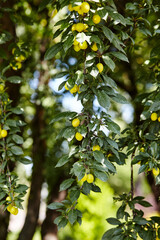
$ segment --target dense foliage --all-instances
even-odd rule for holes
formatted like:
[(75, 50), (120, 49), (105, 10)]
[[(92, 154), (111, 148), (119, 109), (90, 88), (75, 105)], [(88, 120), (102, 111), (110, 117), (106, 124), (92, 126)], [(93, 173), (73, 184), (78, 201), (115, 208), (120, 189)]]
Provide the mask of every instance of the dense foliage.
[[(91, 1), (70, 1), (66, 0), (33, 2), (15, 1), (12, 6), (7, 5), (7, 1), (3, 0), (0, 15), (2, 22), (9, 16), (10, 21), (6, 30), (1, 24), (0, 42), (4, 47), (0, 48), (0, 111), (1, 119), (0, 142), (1, 146), (0, 185), (0, 204), (12, 214), (18, 215), (18, 208), (23, 208), (21, 203), (28, 187), (18, 182), (18, 177), (13, 170), (17, 162), (28, 164), (32, 158), (33, 164), (31, 191), (25, 228), (25, 232), (32, 216), (35, 215), (35, 228), (37, 223), (40, 201), (40, 191), (44, 180), (48, 185), (48, 211), (55, 210), (60, 213), (54, 215), (54, 222), (59, 229), (65, 227), (68, 223), (73, 224), (77, 222), (81, 224), (83, 217), (78, 205), (81, 194), (89, 196), (92, 191), (98, 194), (101, 190), (97, 183), (96, 179), (105, 182), (117, 173), (116, 169), (118, 165), (122, 168), (129, 160), (131, 173), (130, 184), (130, 191), (114, 198), (120, 204), (116, 214), (116, 218), (109, 217), (106, 222), (115, 226), (104, 233), (102, 239), (155, 239), (160, 238), (160, 218), (156, 216), (146, 218), (143, 211), (137, 208), (137, 204), (146, 207), (151, 207), (150, 203), (144, 200), (145, 196), (134, 196), (134, 181), (133, 177), (134, 165), (139, 163), (139, 173), (145, 173), (147, 177), (158, 205), (160, 176), (159, 170), (160, 166), (159, 158), (160, 154), (159, 132), (160, 124), (159, 49), (159, 2), (150, 0), (133, 2), (123, 1), (122, 5), (116, 1), (109, 0)], [(69, 92), (80, 101), (83, 107), (81, 113), (65, 111), (60, 107), (59, 96), (54, 96), (50, 90), (49, 85), (51, 77), (55, 79), (61, 78), (65, 80), (59, 85), (59, 90)], [(122, 132), (118, 122), (113, 121), (110, 113), (110, 109), (120, 116), (120, 105), (129, 103), (134, 107), (134, 119)], [(25, 147), (23, 137), (31, 140), (32, 135), (33, 142), (24, 151), (29, 157), (25, 158), (21, 146)], [(57, 198), (58, 188), (67, 193), (66, 199), (59, 202)], [(67, 10), (55, 24), (53, 29), (53, 17), (59, 12), (67, 8)], [(14, 83), (18, 91), (19, 96), (13, 95), (13, 103), (10, 98)], [(38, 72), (38, 83), (36, 87), (32, 87), (36, 72)], [(75, 64), (67, 64), (69, 58), (76, 59)], [(25, 234), (27, 239), (31, 239), (35, 230), (29, 235)], [(65, 142), (70, 150), (62, 149)], [(19, 239), (25, 240), (22, 230)], [(34, 202), (36, 208), (29, 211)], [(15, 106), (20, 99), (20, 107)], [(95, 101), (98, 101), (98, 108), (95, 107)], [(62, 174), (64, 166), (66, 166), (64, 175)], [(55, 60), (59, 58), (59, 66)], [(27, 106), (31, 107), (28, 114)], [(21, 89), (16, 85), (21, 83)], [(13, 25), (12, 32), (9, 28)], [(17, 20), (19, 25), (15, 27)], [(35, 182), (39, 183), (38, 188)], [(53, 63), (55, 68), (53, 72)]]

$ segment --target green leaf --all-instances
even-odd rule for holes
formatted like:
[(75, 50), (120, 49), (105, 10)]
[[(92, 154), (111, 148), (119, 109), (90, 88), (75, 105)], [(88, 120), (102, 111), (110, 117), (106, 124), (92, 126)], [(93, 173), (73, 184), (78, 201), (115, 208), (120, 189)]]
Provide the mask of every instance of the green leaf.
[(76, 201), (79, 197), (80, 195), (80, 191), (78, 190), (72, 190), (70, 193), (70, 198), (72, 202)]
[(147, 165), (143, 165), (141, 166), (140, 167), (138, 173), (139, 174), (143, 172), (145, 172), (146, 168), (147, 170)]
[(58, 114), (51, 120), (50, 124), (51, 124), (62, 119), (67, 117), (68, 118), (73, 118), (78, 114), (75, 112), (71, 112), (67, 111), (69, 112), (63, 112)]
[(129, 62), (128, 58), (122, 53), (120, 52), (111, 52), (112, 55), (119, 59), (123, 61)]
[(59, 209), (64, 207), (64, 204), (59, 202), (54, 202), (50, 204), (46, 207), (52, 210), (54, 210)]
[(97, 162), (103, 163), (105, 158), (102, 152), (100, 151), (94, 151), (93, 154), (94, 157)]
[(72, 34), (71, 37), (70, 35), (64, 43), (63, 42), (63, 47), (65, 52), (73, 45), (73, 41), (74, 37)]
[(11, 119), (7, 119), (9, 120), (6, 120), (5, 125), (11, 126), (12, 127), (16, 127), (17, 125), (16, 121)]
[(145, 207), (151, 207), (152, 206), (149, 202), (142, 200), (144, 201), (140, 200), (139, 199), (138, 204), (139, 204)]
[(120, 135), (120, 129), (119, 125), (114, 122), (107, 122), (108, 128), (108, 129), (117, 134)]
[(22, 148), (21, 148), (17, 146), (12, 146), (11, 149), (11, 151), (13, 154), (18, 156), (19, 155), (23, 155), (24, 154)]
[(0, 192), (0, 200), (2, 200), (6, 195), (6, 193), (4, 192)]
[(108, 39), (111, 43), (114, 37), (114, 34), (110, 29), (105, 26), (102, 26), (102, 29), (104, 34)]
[(110, 218), (106, 219), (109, 224), (114, 225), (120, 225), (121, 223), (118, 219), (114, 218)]
[(117, 85), (115, 81), (111, 78), (106, 75), (102, 74), (104, 81), (113, 88), (117, 89)]
[(108, 180), (108, 177), (106, 173), (104, 172), (99, 171), (95, 170), (94, 173), (95, 176), (102, 181), (105, 182)]
[(112, 100), (114, 100), (116, 102), (123, 104), (127, 104), (128, 103), (127, 99), (123, 96), (117, 93), (116, 92), (115, 96), (111, 96)]
[(51, 4), (53, 0), (42, 0), (40, 3), (38, 10), (38, 12), (39, 12), (46, 8), (46, 7), (50, 2)]
[(23, 138), (20, 136), (15, 134), (12, 136), (12, 140), (13, 139), (15, 143), (19, 144), (23, 144)]
[(47, 50), (44, 57), (45, 60), (49, 60), (53, 58), (56, 54), (62, 50), (62, 44), (60, 43), (58, 43), (54, 45)]
[(68, 216), (69, 221), (71, 224), (75, 224), (74, 223), (77, 219), (77, 211), (74, 209), (73, 209), (69, 211)]
[(155, 102), (150, 106), (149, 111), (156, 111), (160, 110), (160, 101), (157, 101)]
[(24, 157), (25, 158), (18, 158), (17, 160), (23, 164), (27, 165), (32, 163), (32, 161)]
[(60, 186), (60, 191), (62, 191), (68, 189), (72, 184), (75, 180), (71, 178), (69, 179), (68, 179), (62, 182)]
[(67, 127), (63, 133), (63, 137), (69, 140), (73, 139), (73, 138), (75, 134), (75, 129), (71, 126), (72, 127)]
[(22, 78), (18, 76), (12, 76), (8, 78), (7, 77), (7, 81), (11, 82), (12, 83), (18, 84), (22, 82), (23, 82), (23, 78)]
[(58, 224), (58, 230), (65, 227), (67, 225), (68, 221), (64, 216), (62, 219)]
[(105, 159), (104, 163), (107, 167), (108, 169), (114, 173), (116, 173), (116, 169), (112, 163), (106, 159)]
[(107, 110), (109, 109), (110, 105), (110, 99), (106, 92), (103, 90), (98, 90), (97, 93), (97, 97), (99, 104)]
[(113, 71), (114, 71), (115, 67), (115, 63), (113, 61), (108, 55), (109, 54), (105, 54), (103, 55), (102, 56), (102, 57), (106, 65)]
[(28, 186), (21, 184), (20, 183), (17, 187), (17, 189), (16, 187), (14, 191), (17, 193), (22, 193), (26, 192), (26, 191), (28, 188)]
[(85, 169), (82, 163), (78, 162), (77, 162), (73, 164), (73, 171), (75, 175), (78, 179), (78, 181), (82, 179), (85, 173)]
[(58, 162), (55, 167), (60, 167), (64, 165), (70, 160), (68, 156), (69, 155), (66, 155), (62, 157)]
[(16, 114), (23, 114), (24, 112), (25, 111), (21, 108), (15, 107), (17, 108), (11, 108), (11, 111)]

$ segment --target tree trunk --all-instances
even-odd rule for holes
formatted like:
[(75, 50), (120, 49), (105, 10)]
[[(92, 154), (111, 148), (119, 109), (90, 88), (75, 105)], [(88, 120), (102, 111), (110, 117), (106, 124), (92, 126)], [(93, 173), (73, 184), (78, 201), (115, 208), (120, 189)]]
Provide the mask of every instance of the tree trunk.
[(46, 150), (46, 146), (45, 139), (42, 139), (41, 137), (45, 128), (44, 119), (44, 110), (41, 105), (37, 105), (36, 108), (36, 112), (32, 127), (33, 141), (33, 166), (32, 175), (31, 186), (28, 204), (27, 213), (24, 225), (20, 234), (18, 240), (32, 240), (34, 234), (37, 226), (38, 216), (39, 216), (40, 200), (41, 191), (43, 180), (43, 168), (45, 157)]
[[(55, 218), (59, 215), (57, 211), (53, 210), (51, 210), (47, 208), (46, 215), (46, 217), (42, 224), (41, 228), (41, 232), (42, 240), (58, 240), (57, 231), (58, 233), (57, 227), (56, 223), (55, 225), (54, 222)], [(66, 195), (66, 191), (59, 192), (59, 187), (61, 183), (64, 179), (60, 178), (55, 184), (52, 188), (52, 189), (49, 195), (49, 199), (48, 204), (52, 203), (52, 202), (56, 201), (60, 202), (65, 199)]]

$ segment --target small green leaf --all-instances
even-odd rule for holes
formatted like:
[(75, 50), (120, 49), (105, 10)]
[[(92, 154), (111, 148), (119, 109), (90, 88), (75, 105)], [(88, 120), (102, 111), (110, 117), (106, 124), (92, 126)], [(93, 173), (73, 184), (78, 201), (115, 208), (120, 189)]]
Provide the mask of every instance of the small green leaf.
[(104, 34), (108, 39), (111, 43), (114, 37), (114, 34), (110, 29), (105, 26), (102, 26), (102, 29)]
[(103, 163), (105, 158), (102, 152), (100, 151), (94, 151), (93, 154), (94, 157), (97, 162)]
[(75, 112), (71, 112), (67, 111), (69, 112), (62, 112), (58, 114), (51, 120), (50, 124), (51, 124), (62, 119), (67, 117), (68, 118), (72, 118), (76, 116), (78, 114)]
[(72, 184), (75, 180), (71, 178), (69, 179), (68, 179), (62, 182), (60, 186), (60, 191), (62, 191), (68, 189)]
[(64, 43), (63, 42), (63, 47), (65, 52), (73, 45), (73, 41), (74, 37), (72, 34), (71, 37), (70, 35)]
[(20, 136), (16, 134), (15, 133), (12, 137), (12, 139), (13, 139), (15, 143), (19, 144), (23, 144), (23, 138)]
[(46, 207), (52, 210), (54, 210), (59, 209), (64, 207), (64, 204), (59, 202), (54, 202), (50, 204)]
[(56, 54), (62, 50), (62, 44), (60, 43), (58, 43), (54, 45), (47, 50), (44, 57), (46, 59), (44, 60), (49, 60), (53, 58)]
[(24, 112), (25, 111), (21, 108), (15, 107), (17, 108), (11, 108), (11, 111), (16, 114), (23, 114)]
[(78, 190), (72, 190), (70, 193), (70, 198), (72, 202), (76, 201), (79, 197), (80, 195), (80, 191)]
[(110, 105), (110, 99), (106, 92), (103, 90), (98, 90), (97, 93), (97, 97), (99, 104), (107, 110), (109, 109)]
[(114, 225), (120, 225), (121, 223), (118, 219), (114, 218), (110, 218), (106, 219), (109, 224)]
[(128, 103), (127, 99), (123, 96), (117, 93), (115, 95), (110, 98), (116, 102), (123, 104), (127, 104)]
[(74, 223), (77, 219), (77, 211), (74, 209), (73, 209), (69, 211), (68, 216), (69, 221), (73, 226)]
[(12, 82), (10, 83), (21, 84), (19, 83), (23, 82), (23, 78), (22, 78), (18, 76), (12, 76), (8, 78), (7, 77), (7, 81)]
[(108, 55), (109, 54), (105, 54), (103, 55), (102, 56), (102, 57), (106, 65), (113, 71), (114, 71), (115, 67), (115, 63), (113, 61)]
[(99, 171), (95, 170), (94, 173), (95, 176), (102, 181), (105, 182), (108, 180), (108, 177), (106, 173), (104, 172)]
[(68, 156), (69, 155), (66, 155), (62, 157), (58, 162), (55, 167), (60, 167), (64, 165), (70, 160)]
[(117, 134), (120, 135), (120, 129), (119, 125), (114, 122), (107, 122), (108, 128), (108, 129)]
[(129, 62), (128, 58), (122, 53), (120, 52), (111, 52), (112, 55), (119, 59), (123, 61)]
[(21, 148), (17, 146), (12, 146), (11, 148), (11, 152), (16, 155), (23, 155), (24, 154), (22, 148)]
[(16, 187), (14, 191), (17, 193), (22, 193), (26, 192), (26, 191), (28, 188), (28, 186), (21, 184), (20, 183), (17, 187), (17, 189)]
[(65, 227), (67, 225), (68, 221), (64, 216), (62, 219), (58, 224), (58, 230)]

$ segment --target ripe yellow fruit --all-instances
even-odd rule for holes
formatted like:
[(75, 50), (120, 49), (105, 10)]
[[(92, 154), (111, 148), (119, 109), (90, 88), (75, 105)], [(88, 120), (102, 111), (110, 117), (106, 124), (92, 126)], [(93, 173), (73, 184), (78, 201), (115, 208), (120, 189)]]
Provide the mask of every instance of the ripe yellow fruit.
[(79, 8), (80, 10), (80, 5), (78, 6), (73, 7), (73, 10), (78, 12)]
[(100, 151), (100, 146), (98, 145), (94, 145), (92, 149), (94, 151)]
[(158, 117), (157, 114), (158, 113), (152, 113), (151, 115), (151, 119), (152, 121), (156, 121)]
[(145, 152), (145, 148), (143, 146), (141, 149), (140, 147), (140, 152)]
[(21, 62), (17, 62), (13, 65), (11, 62), (10, 65), (11, 66), (13, 70), (17, 70), (21, 68), (22, 68), (22, 66)]
[(99, 63), (96, 65), (100, 73), (102, 72), (104, 68), (102, 63)]
[(84, 13), (88, 13), (90, 9), (90, 7), (89, 3), (85, 2), (84, 1), (81, 5), (81, 8)]
[(84, 30), (86, 33), (86, 30), (88, 27), (89, 26), (85, 23), (83, 24), (84, 26)]
[(101, 17), (97, 14), (95, 14), (92, 19), (95, 24), (97, 24), (101, 21)]
[(20, 56), (15, 57), (16, 61), (21, 62), (25, 60), (26, 59), (24, 55), (20, 55)]
[(83, 138), (83, 136), (78, 132), (75, 134), (75, 138), (79, 141), (81, 141)]
[(94, 179), (94, 176), (92, 174), (88, 174), (87, 177), (87, 182), (89, 183), (93, 183)]
[(114, 154), (110, 153), (106, 156), (109, 158), (113, 156), (113, 155)]
[(159, 169), (160, 168), (156, 169), (154, 167), (152, 171), (154, 176), (158, 176), (159, 174)]
[(81, 32), (84, 30), (84, 24), (82, 23), (77, 23), (76, 26), (76, 31)]
[(12, 200), (10, 196), (7, 196), (6, 199), (6, 201), (11, 201)]
[(74, 31), (76, 30), (76, 24), (73, 24), (71, 30)]
[(3, 92), (4, 88), (4, 85), (0, 84), (0, 92)]
[(85, 14), (84, 13), (82, 9), (81, 10), (81, 5), (79, 9), (78, 8), (78, 13), (81, 15)]
[(10, 213), (14, 215), (17, 215), (18, 213), (18, 209), (14, 206), (12, 206), (10, 210)]
[(95, 42), (91, 47), (91, 48), (93, 51), (97, 51), (98, 49), (97, 44)]
[(74, 47), (73, 47), (76, 52), (80, 51), (80, 49), (79, 45), (74, 45)]
[(86, 181), (87, 181), (87, 174), (85, 173), (84, 177), (80, 180), (82, 183)]
[(72, 126), (74, 127), (78, 127), (80, 123), (80, 120), (77, 118), (76, 118), (72, 120)]
[(65, 83), (65, 89), (68, 90), (70, 89), (67, 87), (67, 83)]
[(12, 204), (9, 204), (7, 208), (8, 211), (10, 212), (10, 211), (13, 206)]
[(73, 10), (72, 4), (70, 4), (68, 5), (68, 9), (71, 13)]
[(79, 44), (80, 49), (84, 49), (83, 50), (87, 49), (88, 45), (86, 41), (82, 42), (84, 43), (79, 43)]
[(158, 122), (160, 122), (160, 117), (158, 117)]
[(1, 137), (4, 138), (7, 136), (7, 131), (4, 129), (2, 129), (1, 132)]
[(78, 90), (78, 85), (76, 83), (74, 86), (70, 91), (72, 94), (77, 92)]
[(75, 46), (79, 44), (79, 42), (75, 39), (74, 38), (73, 45), (75, 45)]

